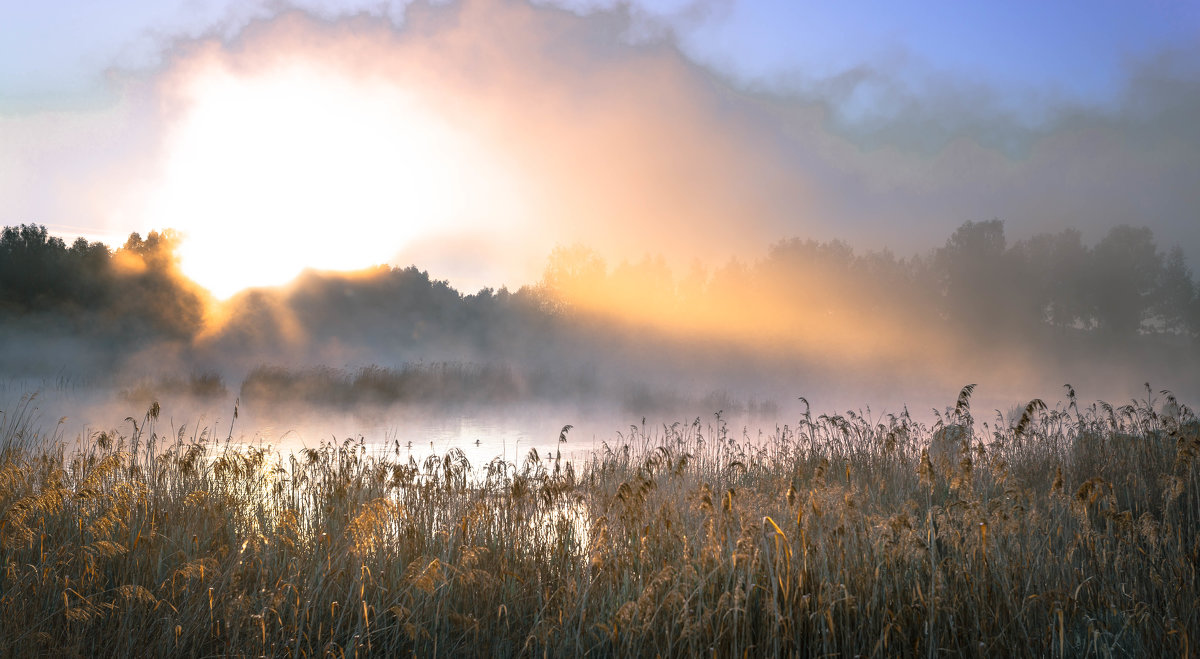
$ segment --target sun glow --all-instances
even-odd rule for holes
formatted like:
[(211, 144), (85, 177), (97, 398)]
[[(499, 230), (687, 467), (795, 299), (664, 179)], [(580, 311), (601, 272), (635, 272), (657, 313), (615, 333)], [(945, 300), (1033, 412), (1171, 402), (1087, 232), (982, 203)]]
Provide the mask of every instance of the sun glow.
[(345, 270), (389, 262), (403, 246), (435, 230), (472, 223), (471, 208), (488, 165), (479, 148), (448, 122), (421, 105), (416, 96), (380, 81), (357, 81), (299, 65), (254, 76), (238, 76), (223, 69), (195, 78), (185, 91), (187, 106), (169, 141), (162, 182), (148, 206), (149, 221), (178, 229), (185, 237), (180, 254), (182, 271), (221, 299), (247, 287), (284, 284), (304, 269)]

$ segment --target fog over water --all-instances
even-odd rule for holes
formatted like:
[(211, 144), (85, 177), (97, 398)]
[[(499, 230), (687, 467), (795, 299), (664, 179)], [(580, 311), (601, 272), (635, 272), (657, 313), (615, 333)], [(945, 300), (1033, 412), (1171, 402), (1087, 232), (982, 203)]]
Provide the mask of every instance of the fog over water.
[(537, 285), (465, 295), (418, 268), (376, 268), (350, 273), (308, 272), (287, 286), (246, 291), (224, 302), (213, 298), (178, 271), (173, 233), (134, 236), (117, 249), (81, 240), (69, 246), (36, 225), (6, 229), (0, 240), (5, 411), (34, 391), (44, 430), (67, 417), (59, 432), (68, 440), (102, 430), (130, 430), (156, 401), (162, 410), (155, 431), (173, 437), (263, 442), (291, 449), (350, 438), (416, 458), (459, 447), (475, 464), (503, 454), (513, 461), (535, 447), (542, 457), (559, 450), (575, 457), (604, 443), (617, 447), (631, 425), (653, 431), (673, 423), (698, 424), (707, 435), (751, 441), (795, 426), (804, 413), (861, 414), (875, 422), (906, 412), (931, 426), (965, 384), (980, 384), (973, 401), (977, 421), (1008, 424), (1028, 400), (1064, 401), (1069, 383), (1085, 405), (1100, 398), (1118, 404), (1171, 391), (1185, 403), (1197, 397), (1197, 286), (1180, 253), (1159, 249), (1150, 231), (1120, 226), (1093, 246), (1068, 231), (1008, 244), (1001, 221), (962, 224), (943, 244), (918, 257), (900, 260), (887, 252), (860, 252), (841, 242), (779, 241), (758, 259), (680, 275), (653, 257), (611, 266), (585, 246), (556, 249)]
[(619, 450), (630, 441), (632, 424), (639, 434), (664, 435), (664, 426), (697, 424), (702, 436), (715, 440), (719, 436), (741, 441), (758, 441), (775, 430), (781, 416), (774, 408), (765, 413), (743, 409), (702, 411), (713, 406), (698, 403), (688, 408), (703, 416), (686, 418), (681, 410), (654, 410), (639, 418), (627, 408), (600, 403), (585, 406), (528, 402), (510, 406), (467, 409), (413, 409), (402, 405), (382, 406), (377, 404), (315, 409), (293, 404), (248, 408), (231, 395), (200, 398), (187, 395), (155, 396), (160, 408), (158, 420), (148, 421), (148, 406), (128, 392), (118, 392), (16, 378), (0, 385), (0, 410), (33, 419), (32, 426), (48, 440), (85, 441), (104, 431), (131, 436), (132, 424), (147, 425), (164, 440), (177, 439), (275, 447), (285, 454), (327, 443), (362, 442), (370, 452), (382, 452), (421, 463), (430, 456), (444, 457), (451, 448), (461, 450), (473, 466), (481, 467), (498, 456), (518, 465), (529, 458), (531, 450), (548, 463), (558, 457), (578, 465), (587, 462), (594, 451)]
[(0, 357), (1, 408), (7, 412), (33, 391), (45, 425), (65, 416), (67, 438), (141, 419), (155, 400), (184, 435), (303, 445), (348, 437), (420, 451), (462, 448), (473, 460), (530, 449), (577, 451), (637, 426), (724, 422), (735, 439), (794, 425), (803, 413), (910, 414), (928, 424), (972, 382), (976, 419), (1002, 422), (1033, 398), (1062, 402), (1070, 383), (1083, 404), (1175, 393), (1184, 403), (1200, 400), (1200, 292), (1193, 269), (1200, 251), (1200, 72), (1192, 45), (1131, 50), (1098, 101), (1043, 88), (988, 86), (903, 54), (769, 76), (705, 56), (696, 41), (725, 11), (715, 2), (660, 13), (638, 4), (463, 1), (375, 7), (273, 3), (140, 37), (134, 55), (112, 63), (97, 97), (67, 108), (34, 101), (0, 105)]

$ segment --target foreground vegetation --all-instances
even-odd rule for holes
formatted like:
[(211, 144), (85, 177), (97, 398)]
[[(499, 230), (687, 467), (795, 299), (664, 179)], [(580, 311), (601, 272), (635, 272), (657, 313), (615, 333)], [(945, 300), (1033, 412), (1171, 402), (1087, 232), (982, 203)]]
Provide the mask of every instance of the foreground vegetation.
[(157, 403), (123, 432), (98, 433), (81, 444), (49, 443), (32, 428), (28, 404), (5, 414), (0, 428), (0, 655), (345, 656), (380, 655), (907, 656), (1187, 656), (1200, 631), (1200, 475), (1200, 422), (1166, 392), (1120, 407), (1069, 404), (1051, 410), (1037, 400), (1011, 418), (979, 423), (971, 416), (969, 386), (931, 428), (904, 416), (809, 415), (766, 438), (730, 437), (721, 421), (628, 429), (581, 466), (532, 454), (521, 464), (469, 465), (457, 450), (417, 465), (396, 446), (332, 443), (293, 454), (214, 441), (159, 423)]

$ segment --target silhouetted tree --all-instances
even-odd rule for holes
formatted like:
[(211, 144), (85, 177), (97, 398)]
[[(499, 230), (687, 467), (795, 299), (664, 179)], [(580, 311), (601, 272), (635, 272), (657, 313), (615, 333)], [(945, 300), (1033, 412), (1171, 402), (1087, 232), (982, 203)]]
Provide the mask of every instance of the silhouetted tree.
[(117, 253), (111, 253), (105, 245), (79, 238), (68, 249), (62, 239), (50, 235), (44, 226), (30, 225), (6, 227), (0, 235), (0, 307), (13, 314), (36, 313), (53, 313), (76, 324), (86, 324), (94, 334), (107, 332), (125, 340), (135, 341), (144, 333), (176, 337), (190, 336), (198, 330), (203, 316), (203, 301), (198, 288), (179, 273), (175, 253), (177, 238), (173, 232), (151, 232), (145, 241), (135, 232)]
[(958, 324), (969, 327), (972, 331), (993, 334), (1028, 328), (1032, 322), (1037, 322), (1038, 304), (1036, 296), (1030, 292), (1030, 279), (1013, 253), (1008, 252), (1002, 220), (994, 219), (983, 222), (966, 222), (955, 231), (944, 246), (935, 253), (933, 264), (938, 273), (943, 297), (945, 315)]
[(1200, 329), (1194, 324), (1193, 311), (1197, 304), (1197, 292), (1191, 271), (1186, 264), (1181, 247), (1176, 246), (1167, 254), (1151, 305), (1155, 320), (1162, 330), (1171, 333), (1193, 333)]
[(17, 227), (5, 227), (0, 235), (0, 308), (6, 308), (13, 312), (96, 309), (105, 306), (109, 300), (106, 289), (111, 285), (108, 248), (100, 243), (90, 243), (81, 237), (68, 249), (62, 239), (50, 235), (44, 226), (28, 224)]
[(1095, 312), (1089, 307), (1088, 282), (1091, 255), (1089, 249), (1083, 244), (1081, 233), (1073, 228), (1057, 234), (1039, 234), (1014, 246), (1021, 269), (1026, 273), (1026, 292), (1033, 303), (1031, 311), (1037, 319), (1053, 327), (1066, 328), (1072, 327), (1085, 328), (1091, 323)]
[(20, 310), (27, 310), (51, 308), (65, 302), (67, 282), (63, 269), (67, 248), (61, 239), (49, 236), (45, 227), (29, 224), (18, 227), (6, 227), (0, 237), (0, 294), (7, 306)]
[(125, 244), (114, 256), (118, 262), (114, 308), (124, 326), (154, 332), (160, 332), (172, 338), (184, 338), (194, 335), (202, 326), (205, 302), (202, 290), (179, 271), (177, 250), (179, 237), (174, 231), (168, 230), (163, 232), (151, 231), (144, 240), (138, 233), (131, 234)]
[(1101, 330), (1114, 337), (1126, 337), (1135, 334), (1141, 327), (1151, 308), (1163, 265), (1162, 255), (1157, 251), (1150, 228), (1121, 225), (1111, 229), (1092, 251), (1088, 296)]

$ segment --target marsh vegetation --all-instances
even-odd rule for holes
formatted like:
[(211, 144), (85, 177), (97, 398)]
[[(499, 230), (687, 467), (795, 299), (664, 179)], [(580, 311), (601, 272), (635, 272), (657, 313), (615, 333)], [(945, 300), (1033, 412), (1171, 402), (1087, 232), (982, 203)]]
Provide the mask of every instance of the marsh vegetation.
[(628, 655), (939, 656), (1167, 656), (1186, 655), (1200, 628), (1196, 566), (1200, 547), (1200, 425), (1191, 410), (1164, 391), (1121, 406), (1067, 404), (1049, 408), (1035, 400), (1010, 418), (974, 419), (969, 386), (930, 426), (904, 415), (808, 414), (763, 439), (732, 436), (720, 416), (617, 433), (586, 461), (545, 460), (545, 455), (472, 466), (458, 450), (420, 462), (402, 457), (398, 447), (347, 440), (291, 453), (200, 438), (166, 424), (156, 404), (125, 427), (69, 443), (35, 428), (28, 404), (6, 411), (0, 429), (0, 631), (5, 655), (465, 656)]

